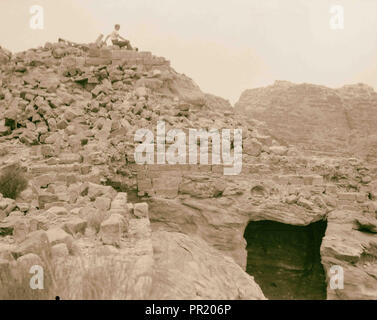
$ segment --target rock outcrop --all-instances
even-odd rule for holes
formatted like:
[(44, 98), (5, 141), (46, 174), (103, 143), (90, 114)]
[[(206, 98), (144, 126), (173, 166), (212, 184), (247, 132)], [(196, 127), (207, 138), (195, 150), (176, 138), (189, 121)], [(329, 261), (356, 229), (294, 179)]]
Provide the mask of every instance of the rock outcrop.
[(370, 87), (364, 84), (348, 85), (338, 89), (331, 89), (323, 86), (308, 84), (295, 84), (285, 81), (276, 81), (273, 85), (263, 88), (250, 89), (243, 92), (235, 106), (235, 110), (246, 114), (255, 119), (266, 122), (273, 136), (288, 144), (298, 146), (308, 152), (338, 154), (345, 153), (349, 155), (357, 153), (362, 156), (374, 156), (373, 137), (377, 134), (376, 129), (377, 93)]
[[(167, 296), (174, 298), (201, 298), (265, 299), (258, 285), (230, 258), (223, 258), (222, 254), (199, 239), (191, 240), (188, 236), (167, 233), (155, 235), (161, 242), (152, 240), (148, 205), (136, 195), (143, 195), (142, 188), (138, 191), (138, 178), (144, 167), (134, 163), (134, 134), (137, 129), (154, 127), (160, 118), (172, 127), (188, 127), (199, 125), (202, 120), (194, 113), (222, 106), (222, 110), (230, 109), (229, 103), (220, 98), (204, 94), (192, 80), (175, 72), (164, 58), (153, 57), (151, 53), (120, 50), (116, 47), (98, 48), (91, 46), (76, 47), (61, 42), (11, 55), (5, 51), (1, 53), (0, 79), (0, 120), (1, 138), (0, 170), (18, 163), (27, 176), (29, 186), (13, 199), (0, 197), (0, 297), (18, 299), (41, 298), (54, 298), (57, 294), (63, 299), (146, 299), (155, 295), (155, 289), (168, 277), (171, 281), (154, 297), (161, 299)], [(177, 239), (177, 243), (186, 243), (194, 258), (189, 264), (197, 263), (200, 269), (194, 270), (183, 280), (168, 251), (165, 257), (155, 253), (156, 245), (166, 246), (173, 245), (172, 239)], [(26, 260), (42, 266), (49, 277), (45, 282), (47, 289), (41, 297), (27, 287), (29, 270), (21, 268)], [(200, 271), (218, 264), (215, 277), (210, 279)], [(169, 261), (162, 274), (157, 273)], [(203, 127), (210, 123), (203, 120)], [(169, 271), (176, 269), (173, 276)]]
[[(333, 92), (327, 88), (305, 85), (278, 84), (271, 89), (273, 94), (261, 91), (251, 104), (257, 106), (260, 101), (267, 101), (255, 115), (256, 120), (234, 111), (226, 100), (204, 93), (191, 79), (174, 71), (168, 61), (148, 53), (90, 46), (79, 48), (62, 43), (47, 43), (44, 47), (6, 56), (0, 66), (0, 171), (18, 163), (28, 180), (28, 186), (12, 199), (0, 196), (0, 298), (49, 298), (48, 294), (59, 295), (65, 299), (253, 299), (276, 298), (279, 290), (263, 292), (263, 287), (276, 285), (250, 267), (250, 241), (245, 232), (251, 222), (266, 221), (315, 230), (311, 225), (328, 222), (324, 235), (315, 231), (307, 239), (315, 238), (317, 246), (308, 246), (310, 254), (301, 255), (299, 250), (288, 256), (298, 260), (279, 263), (284, 273), (296, 268), (307, 272), (316, 256), (316, 266), (322, 265), (322, 275), (314, 274), (314, 279), (321, 279), (318, 297), (331, 299), (354, 298), (377, 298), (376, 257), (376, 228), (377, 170), (373, 164), (354, 157), (336, 156), (332, 153), (314, 156), (301, 149), (300, 144), (308, 143), (308, 136), (299, 139), (288, 130), (299, 132), (306, 119), (297, 114), (294, 124), (277, 113), (272, 118), (261, 119), (258, 114), (269, 114), (270, 97), (288, 91), (284, 99), (286, 107), (301, 100), (305, 101), (305, 111), (321, 93), (321, 108), (327, 109), (328, 103), (338, 105), (329, 111), (335, 120), (346, 113), (336, 111), (342, 102), (351, 108), (359, 100), (373, 107), (376, 93), (363, 86), (349, 87)], [(139, 129), (149, 129), (156, 135), (157, 121), (164, 121), (167, 129), (182, 129), (185, 134), (190, 129), (242, 129), (243, 146), (242, 167), (240, 174), (233, 176), (224, 175), (224, 166), (209, 160), (207, 164), (140, 164), (135, 162), (135, 132)], [(34, 262), (54, 269), (46, 283), (52, 291), (45, 290), (46, 297), (34, 296), (21, 286), (25, 278), (24, 266)], [(343, 267), (345, 275), (343, 291), (331, 288), (330, 272), (334, 265)], [(268, 252), (276, 252), (275, 241), (265, 241), (262, 237), (255, 248), (264, 248), (266, 258), (274, 269), (277, 259), (269, 259)], [(349, 129), (341, 120), (333, 147), (346, 145)], [(329, 130), (317, 129), (322, 135), (317, 137), (314, 145), (320, 150)], [(361, 125), (352, 126), (358, 134), (364, 130)], [(331, 122), (332, 117), (320, 114), (323, 119)], [(234, 140), (231, 136), (229, 143), (233, 152)], [(294, 232), (288, 239), (296, 242)], [(316, 124), (314, 116), (307, 120)], [(279, 117), (281, 124), (273, 127)], [(275, 258), (285, 254), (279, 251)], [(261, 265), (259, 258), (254, 265)]]

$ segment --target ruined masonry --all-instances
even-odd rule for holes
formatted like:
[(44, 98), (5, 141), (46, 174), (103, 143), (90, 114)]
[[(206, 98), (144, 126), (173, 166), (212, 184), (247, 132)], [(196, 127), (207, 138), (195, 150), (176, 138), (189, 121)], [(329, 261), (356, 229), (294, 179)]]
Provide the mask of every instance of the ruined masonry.
[[(89, 44), (85, 50), (62, 43), (48, 43), (44, 46), (13, 54), (0, 48), (0, 175), (17, 167), (27, 179), (27, 187), (13, 199), (0, 195), (0, 298), (9, 298), (9, 294), (22, 295), (15, 284), (25, 280), (25, 269), (38, 263), (55, 272), (47, 272), (45, 296), (36, 298), (50, 298), (58, 295), (66, 299), (377, 299), (376, 253), (377, 243), (377, 166), (362, 155), (306, 150), (288, 136), (276, 136), (268, 123), (250, 117), (245, 110), (234, 110), (228, 101), (203, 92), (192, 80), (171, 68), (169, 61), (146, 52), (135, 52), (109, 47), (100, 49)], [(158, 121), (164, 121), (168, 129), (243, 129), (243, 163), (241, 175), (225, 177), (222, 165), (138, 165), (134, 158), (136, 129), (146, 128), (154, 132)], [(329, 271), (334, 265), (341, 266), (346, 274), (343, 290), (333, 290), (329, 284)], [(310, 91), (311, 102), (315, 104), (316, 91), (307, 84), (304, 91)], [(347, 95), (359, 95), (360, 91), (347, 88)], [(279, 90), (294, 90), (279, 83)], [(29, 299), (32, 292), (23, 292)]]

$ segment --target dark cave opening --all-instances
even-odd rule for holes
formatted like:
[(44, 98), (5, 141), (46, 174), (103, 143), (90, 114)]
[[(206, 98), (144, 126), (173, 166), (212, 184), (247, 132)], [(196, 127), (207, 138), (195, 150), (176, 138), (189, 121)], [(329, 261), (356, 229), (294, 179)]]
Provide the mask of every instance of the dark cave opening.
[(267, 298), (275, 300), (319, 300), (326, 299), (326, 278), (324, 269), (321, 263), (320, 248), (327, 226), (327, 221), (321, 221), (305, 226), (294, 226), (271, 221), (258, 221), (249, 223), (245, 231), (244, 236), (247, 242), (247, 272), (252, 275), (261, 288)]

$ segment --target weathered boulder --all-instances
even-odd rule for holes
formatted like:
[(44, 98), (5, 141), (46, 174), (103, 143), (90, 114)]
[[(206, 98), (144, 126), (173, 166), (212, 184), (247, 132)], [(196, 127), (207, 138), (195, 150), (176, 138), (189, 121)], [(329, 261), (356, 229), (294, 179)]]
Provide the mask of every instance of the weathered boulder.
[(9, 51), (5, 49), (0, 47), (0, 65), (2, 65), (8, 63), (11, 57), (11, 52), (9, 52)]
[(94, 204), (95, 208), (99, 209), (97, 210), (105, 211), (109, 210), (111, 205), (111, 199), (107, 197), (101, 196), (96, 198)]
[(355, 219), (355, 220), (358, 230), (363, 231), (374, 233), (377, 233), (377, 220), (375, 217), (369, 216), (362, 216), (364, 217), (359, 217)]
[(135, 205), (134, 203), (134, 208), (133, 213), (135, 217), (140, 218), (148, 218), (148, 204), (146, 203), (136, 203)]
[(46, 213), (48, 216), (52, 215), (52, 216), (56, 215), (59, 216), (63, 216), (68, 215), (68, 210), (66, 208), (62, 207), (59, 207), (55, 206), (50, 208), (46, 211)]
[(154, 232), (152, 237), (155, 256), (155, 263), (154, 268), (156, 271), (153, 280), (153, 293), (152, 298), (157, 299), (196, 299), (203, 300), (214, 299), (261, 300), (265, 299), (262, 291), (251, 275), (246, 274), (232, 259), (224, 256), (201, 239), (196, 237), (173, 232)]
[(244, 153), (249, 155), (252, 156), (257, 157), (261, 154), (262, 150), (262, 144), (260, 143), (255, 139), (252, 139), (247, 141), (246, 140), (245, 145), (243, 151)]
[(72, 245), (73, 240), (72, 236), (65, 232), (63, 229), (59, 228), (54, 228), (47, 230), (47, 232), (46, 232), (49, 242), (51, 245), (52, 246), (63, 243), (67, 245), (67, 246), (69, 249)]

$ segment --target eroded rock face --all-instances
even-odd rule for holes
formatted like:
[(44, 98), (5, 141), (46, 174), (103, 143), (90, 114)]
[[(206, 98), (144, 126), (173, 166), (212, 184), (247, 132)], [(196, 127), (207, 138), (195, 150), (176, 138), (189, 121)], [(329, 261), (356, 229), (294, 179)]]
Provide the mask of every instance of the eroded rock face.
[(11, 58), (11, 54), (8, 50), (1, 48), (1, 45), (0, 48), (0, 64), (7, 64), (5, 63), (9, 62), (10, 58)]
[(270, 299), (296, 299), (321, 300), (326, 299), (326, 277), (321, 261), (320, 249), (323, 237), (325, 233), (326, 225), (324, 221), (314, 223), (304, 227), (288, 225), (270, 221), (250, 222), (244, 234), (247, 244), (246, 249), (248, 253), (247, 266), (246, 270), (250, 274), (254, 275), (255, 280), (261, 287), (265, 295)]
[[(363, 213), (346, 210), (336, 210), (328, 214), (328, 225), (321, 249), (322, 262), (327, 272), (328, 280), (327, 295), (328, 299), (377, 299), (377, 279), (376, 275), (377, 265), (376, 257), (377, 253), (377, 239), (375, 234), (364, 229), (359, 230), (361, 226), (356, 222), (364, 216), (371, 216), (374, 220), (377, 220), (374, 214)], [(339, 276), (339, 266), (344, 276), (343, 289), (339, 288), (338, 283), (335, 278), (332, 286), (329, 278), (334, 275)]]
[[(321, 207), (315, 204), (309, 209), (296, 203), (288, 204), (285, 198), (290, 195), (287, 189), (279, 190), (274, 182), (266, 179), (263, 184), (255, 182), (251, 185), (247, 176), (231, 177), (233, 192), (216, 198), (212, 197), (203, 199), (184, 195), (175, 199), (151, 198), (150, 203), (150, 215), (153, 229), (181, 232), (190, 235), (194, 234), (199, 236), (210, 244), (235, 260), (242, 268), (246, 269), (247, 261), (246, 242), (243, 236), (249, 221), (270, 220), (296, 226), (305, 226), (325, 218), (328, 207)], [(291, 189), (295, 194), (306, 190), (303, 186), (294, 188), (292, 185)], [(263, 191), (255, 192), (257, 186)], [(317, 196), (314, 191), (313, 197)]]
[[(172, 247), (172, 252), (153, 251), (147, 199), (137, 197), (152, 194), (175, 199), (181, 191), (190, 197), (197, 190), (196, 195), (203, 198), (221, 196), (227, 186), (221, 179), (184, 178), (171, 171), (161, 175), (157, 167), (153, 175), (142, 174), (143, 167), (134, 163), (134, 132), (141, 128), (154, 128), (158, 120), (164, 120), (168, 128), (234, 127), (238, 125), (229, 103), (224, 99), (203, 93), (191, 79), (174, 71), (169, 62), (148, 52), (136, 52), (112, 48), (97, 48), (92, 45), (72, 46), (62, 41), (13, 55), (0, 51), (0, 169), (14, 162), (21, 162), (30, 181), (28, 188), (21, 193), (16, 200), (0, 197), (0, 271), (9, 272), (14, 259), (32, 254), (54, 268), (56, 288), (46, 288), (45, 294), (59, 295), (64, 299), (147, 299), (153, 295), (155, 278), (153, 271), (163, 268), (164, 276), (170, 279), (171, 271), (177, 279), (155, 298), (200, 298), (265, 299), (257, 283), (231, 258), (224, 255), (202, 240), (191, 239), (189, 235), (164, 232), (156, 235), (156, 246)], [(194, 267), (185, 279), (180, 278), (183, 260)], [(1, 282), (0, 297), (7, 296), (6, 284)], [(184, 255), (182, 245), (187, 247), (194, 257)], [(240, 126), (251, 132), (244, 121)], [(65, 282), (60, 283), (62, 274)]]

